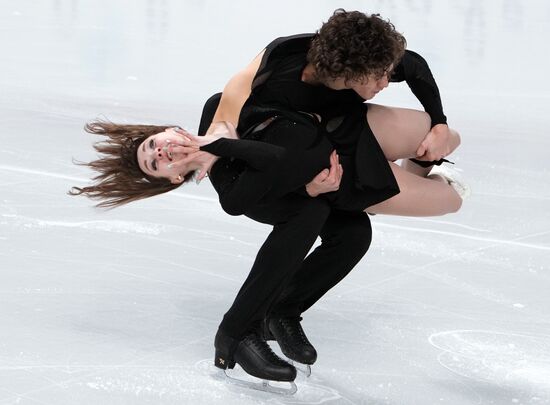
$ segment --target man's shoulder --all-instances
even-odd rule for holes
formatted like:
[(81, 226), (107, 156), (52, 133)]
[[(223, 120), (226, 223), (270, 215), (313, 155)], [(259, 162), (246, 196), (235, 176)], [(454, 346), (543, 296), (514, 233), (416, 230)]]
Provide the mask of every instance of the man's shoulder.
[(310, 43), (315, 34), (311, 33), (306, 33), (304, 34), (299, 34), (288, 36), (281, 37), (277, 38), (270, 43), (266, 48), (266, 52), (289, 52), (308, 51)]

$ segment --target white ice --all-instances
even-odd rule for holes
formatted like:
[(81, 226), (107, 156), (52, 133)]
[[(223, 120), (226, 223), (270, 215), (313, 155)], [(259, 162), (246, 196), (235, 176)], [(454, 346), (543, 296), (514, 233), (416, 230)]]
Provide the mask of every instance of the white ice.
[[(62, 0), (38, 1), (2, 0), (0, 12), (0, 404), (406, 404), (550, 404), (550, 170), (548, 166), (550, 97), (548, 43), (550, 35), (550, 3), (545, 0), (448, 0), (298, 1)], [(427, 58), (439, 84), (449, 122), (462, 132), (463, 144), (454, 159), (474, 192), (458, 214), (429, 219), (373, 216), (374, 238), (370, 251), (352, 273), (304, 316), (304, 326), (320, 355), (309, 380), (298, 377), (298, 394), (288, 398), (232, 387), (219, 379), (213, 366), (213, 336), (224, 312), (228, 309), (269, 228), (242, 217), (230, 217), (221, 211), (210, 183), (189, 185), (174, 193), (108, 212), (93, 209), (90, 200), (65, 195), (70, 186), (87, 184), (90, 172), (71, 161), (93, 159), (92, 138), (81, 130), (86, 121), (101, 117), (123, 122), (172, 123), (196, 130), (203, 102), (276, 36), (313, 31), (338, 7), (379, 12), (406, 34), (409, 47)], [(394, 85), (374, 101), (385, 104), (420, 107), (405, 85)]]

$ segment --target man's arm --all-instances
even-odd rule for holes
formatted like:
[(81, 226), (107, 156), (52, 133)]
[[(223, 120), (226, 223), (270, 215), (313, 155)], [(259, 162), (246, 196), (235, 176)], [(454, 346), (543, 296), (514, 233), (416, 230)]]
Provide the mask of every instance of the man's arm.
[(220, 121), (227, 121), (237, 127), (240, 113), (243, 106), (250, 95), (253, 80), (258, 70), (265, 50), (258, 54), (250, 64), (231, 78), (224, 88), (220, 102), (213, 119), (213, 121), (206, 133), (212, 133)]
[(430, 115), (431, 121), (431, 129), (417, 149), (417, 159), (425, 161), (438, 161), (452, 152), (460, 143), (460, 138), (456, 132), (450, 129), (447, 125), (447, 120), (444, 114), (439, 90), (428, 65), (424, 58), (412, 51), (407, 50), (391, 77), (391, 81), (406, 81), (411, 90), (423, 106), (426, 112)]

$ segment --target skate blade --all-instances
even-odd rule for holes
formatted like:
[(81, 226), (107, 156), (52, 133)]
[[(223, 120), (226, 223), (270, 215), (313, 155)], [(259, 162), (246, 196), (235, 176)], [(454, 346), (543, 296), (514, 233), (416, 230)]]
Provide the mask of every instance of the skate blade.
[(272, 385), (271, 383), (275, 383), (286, 384), (286, 382), (280, 382), (264, 380), (257, 382), (244, 380), (237, 378), (228, 375), (226, 370), (220, 370), (228, 383), (234, 384), (241, 387), (262, 391), (270, 393), (288, 396), (293, 395), (297, 392), (297, 385), (293, 382), (287, 382), (290, 386), (287, 388)]
[(305, 375), (306, 378), (309, 378), (311, 375), (311, 366), (309, 365), (303, 364), (293, 360), (289, 359), (288, 358), (288, 362), (295, 367), (297, 371)]

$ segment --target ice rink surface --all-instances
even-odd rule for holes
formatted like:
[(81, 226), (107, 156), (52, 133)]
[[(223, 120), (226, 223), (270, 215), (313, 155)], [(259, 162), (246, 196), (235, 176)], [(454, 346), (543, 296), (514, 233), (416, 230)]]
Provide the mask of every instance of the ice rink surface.
[[(550, 3), (545, 0), (289, 1), (66, 0), (0, 1), (0, 359), (0, 404), (97, 404), (423, 404), (550, 404), (550, 170), (548, 164), (550, 99), (548, 41), (550, 34)], [(196, 130), (202, 103), (276, 36), (315, 31), (336, 7), (382, 13), (406, 35), (409, 48), (422, 54), (429, 62), (440, 87), (449, 123), (461, 131), (463, 144), (453, 157), (474, 192), (458, 214), (428, 219), (373, 216), (374, 237), (370, 251), (352, 273), (304, 316), (304, 326), (320, 355), (310, 379), (298, 376), (298, 394), (288, 398), (229, 386), (219, 378), (213, 364), (213, 336), (224, 312), (228, 309), (269, 229), (246, 218), (224, 215), (209, 182), (184, 187), (176, 192), (109, 212), (93, 209), (90, 200), (65, 195), (70, 186), (86, 184), (91, 173), (71, 161), (93, 159), (92, 137), (81, 130), (85, 122), (99, 117), (130, 123), (178, 124)], [(383, 104), (420, 107), (405, 85), (393, 85), (373, 101)]]

